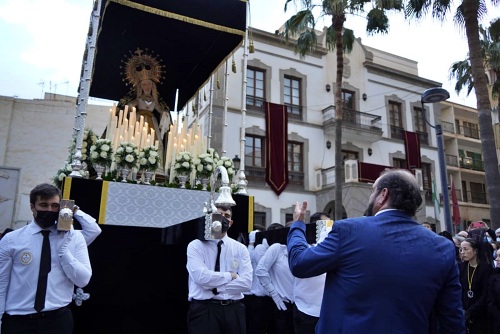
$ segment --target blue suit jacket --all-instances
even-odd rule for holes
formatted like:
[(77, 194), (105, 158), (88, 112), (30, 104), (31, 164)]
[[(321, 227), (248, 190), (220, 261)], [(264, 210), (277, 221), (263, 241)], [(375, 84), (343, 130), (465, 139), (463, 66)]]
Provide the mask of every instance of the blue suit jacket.
[(461, 287), (453, 242), (421, 226), (402, 211), (390, 210), (373, 217), (362, 217), (342, 220), (335, 223), (327, 238), (315, 247), (309, 247), (305, 238), (305, 225), (302, 221), (293, 223), (288, 234), (289, 265), (294, 276), (301, 278), (327, 273), (320, 317), (315, 333), (347, 333), (351, 334), (364, 333), (390, 334), (394, 333), (417, 334), (429, 333), (429, 317), (434, 306), (441, 333), (460, 334), (466, 332), (461, 301)]

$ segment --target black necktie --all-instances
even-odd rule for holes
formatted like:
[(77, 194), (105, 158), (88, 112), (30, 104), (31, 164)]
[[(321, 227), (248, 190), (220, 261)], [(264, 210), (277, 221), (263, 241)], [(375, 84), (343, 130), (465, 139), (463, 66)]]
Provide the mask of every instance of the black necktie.
[[(217, 245), (217, 256), (215, 266), (215, 271), (218, 272), (220, 271), (220, 261), (221, 247), (223, 243), (222, 239), (221, 241), (220, 239)], [(213, 288), (212, 291), (216, 296), (218, 294), (217, 289), (218, 288)]]
[(46, 294), (48, 273), (50, 272), (51, 268), (51, 257), (49, 236), (50, 232), (49, 230), (44, 230), (40, 232), (43, 234), (43, 241), (41, 253), (40, 266), (37, 288), (34, 307), (37, 312), (43, 311), (45, 304), (45, 298)]

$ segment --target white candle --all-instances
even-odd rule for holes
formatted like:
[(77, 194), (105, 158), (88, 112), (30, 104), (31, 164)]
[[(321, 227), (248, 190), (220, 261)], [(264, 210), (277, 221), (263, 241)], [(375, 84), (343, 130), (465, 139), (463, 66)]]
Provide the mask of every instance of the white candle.
[(118, 126), (119, 128), (122, 124), (123, 116), (123, 110), (120, 110), (119, 113), (118, 122)]
[(155, 140), (154, 146), (157, 150), (159, 146), (159, 141), (157, 140)]
[(143, 128), (144, 124), (144, 116), (141, 115), (140, 117), (139, 124), (139, 130), (141, 130)]
[(171, 164), (164, 169), (167, 169), (167, 167), (171, 170), (170, 171), (169, 175), (170, 175), (169, 179), (169, 183), (173, 183), (174, 177), (174, 173), (175, 175), (173, 168), (175, 165), (175, 160), (177, 153), (177, 143), (174, 142), (173, 146), (171, 147), (173, 148), (172, 155)]
[(135, 132), (134, 131), (134, 126), (132, 125), (130, 125), (128, 130), (129, 136), (129, 141), (133, 143), (134, 142), (133, 140)]
[(131, 125), (135, 125), (136, 121), (136, 111), (135, 107), (133, 107), (131, 113), (130, 112), (129, 123)]

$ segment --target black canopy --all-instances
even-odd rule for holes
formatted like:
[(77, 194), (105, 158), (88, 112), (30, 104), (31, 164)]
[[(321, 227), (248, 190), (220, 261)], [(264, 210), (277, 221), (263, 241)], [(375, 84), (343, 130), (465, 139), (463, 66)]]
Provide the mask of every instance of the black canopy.
[(178, 109), (182, 108), (196, 93), (200, 87), (209, 79), (210, 75), (243, 41), (246, 25), (246, 2), (238, 0), (103, 0), (102, 4), (93, 75), (89, 95), (93, 97), (114, 100), (119, 100), (129, 92), (131, 87), (126, 85), (120, 66), (123, 59), (138, 48), (151, 50), (161, 59), (164, 66), (164, 78), (158, 86), (159, 94), (168, 104), (172, 111), (174, 107), (176, 90), (179, 90)]

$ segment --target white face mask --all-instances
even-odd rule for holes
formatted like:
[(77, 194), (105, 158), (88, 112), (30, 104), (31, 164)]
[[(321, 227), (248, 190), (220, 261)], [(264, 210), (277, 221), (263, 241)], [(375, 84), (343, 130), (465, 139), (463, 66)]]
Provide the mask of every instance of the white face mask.
[(500, 237), (498, 237), (497, 236), (496, 241), (500, 242)]

